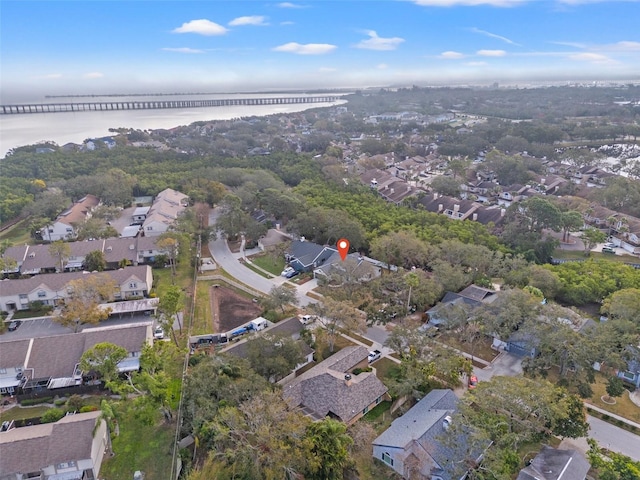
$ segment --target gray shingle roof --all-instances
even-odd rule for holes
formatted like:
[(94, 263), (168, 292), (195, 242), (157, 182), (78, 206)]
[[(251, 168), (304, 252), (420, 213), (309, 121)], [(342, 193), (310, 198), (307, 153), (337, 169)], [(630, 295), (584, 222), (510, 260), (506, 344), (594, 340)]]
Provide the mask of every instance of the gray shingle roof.
[(586, 458), (575, 450), (559, 450), (548, 446), (544, 446), (540, 452), (529, 465), (520, 471), (517, 480), (561, 480), (584, 480), (590, 468), (590, 465)]
[(387, 389), (377, 377), (374, 372), (364, 372), (357, 375), (353, 375), (350, 382), (345, 381), (345, 373), (367, 359), (368, 353), (367, 348), (360, 346), (346, 347), (301, 375), (289, 383), (283, 386), (283, 396), (291, 405), (304, 407), (311, 412), (315, 418), (322, 418), (330, 414), (335, 415), (343, 421), (348, 423), (368, 406), (386, 393)]
[(82, 460), (91, 458), (91, 453), (93, 438), (93, 431), (101, 411), (66, 416), (54, 423), (17, 428), (0, 433), (0, 476), (16, 473), (36, 472), (47, 466), (65, 462)]

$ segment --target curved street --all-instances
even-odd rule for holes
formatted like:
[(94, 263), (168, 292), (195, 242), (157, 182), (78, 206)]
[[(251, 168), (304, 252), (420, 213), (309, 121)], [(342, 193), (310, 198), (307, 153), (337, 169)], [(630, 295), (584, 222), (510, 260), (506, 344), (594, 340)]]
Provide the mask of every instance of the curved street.
[[(268, 279), (256, 273), (252, 270), (242, 265), (229, 248), (226, 240), (222, 235), (218, 235), (216, 240), (210, 241), (208, 245), (211, 254), (215, 262), (229, 274), (239, 281), (267, 295), (271, 290), (275, 286), (283, 284), (286, 280), (280, 277)], [(317, 302), (306, 295), (307, 289), (300, 287), (296, 287), (298, 292), (299, 306), (305, 306)], [(220, 210), (216, 208), (209, 211), (209, 225), (214, 225)]]

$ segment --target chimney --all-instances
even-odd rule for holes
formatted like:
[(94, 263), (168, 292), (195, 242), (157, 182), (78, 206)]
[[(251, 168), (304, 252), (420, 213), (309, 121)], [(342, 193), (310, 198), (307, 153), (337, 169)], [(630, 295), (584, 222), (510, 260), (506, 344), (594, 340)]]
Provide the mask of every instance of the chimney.
[(501, 209), (501, 217), (505, 217), (504, 216), (506, 212), (506, 211), (505, 209)]
[(347, 386), (350, 386), (352, 382), (352, 376), (349, 374), (345, 374), (344, 376), (345, 382)]
[(393, 188), (391, 188), (390, 191), (391, 194), (394, 194), (395, 193), (395, 189)]
[(454, 213), (458, 213), (460, 206), (459, 204), (455, 204), (454, 207), (453, 211)]
[(443, 204), (439, 204), (438, 207), (438, 212), (442, 212), (443, 208)]
[(438, 199), (438, 193), (434, 193), (433, 195), (433, 199), (436, 200)]
[(473, 213), (472, 218), (473, 221), (477, 221), (478, 217), (478, 214), (477, 213)]

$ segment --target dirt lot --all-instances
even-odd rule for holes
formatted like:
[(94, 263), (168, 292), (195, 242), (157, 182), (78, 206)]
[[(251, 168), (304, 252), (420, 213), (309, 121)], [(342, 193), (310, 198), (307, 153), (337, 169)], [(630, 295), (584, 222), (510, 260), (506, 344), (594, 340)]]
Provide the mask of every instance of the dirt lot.
[(263, 309), (257, 304), (252, 302), (252, 300), (240, 295), (228, 288), (220, 286), (212, 286), (210, 289), (211, 310), (213, 314), (213, 332), (227, 332), (259, 316)]

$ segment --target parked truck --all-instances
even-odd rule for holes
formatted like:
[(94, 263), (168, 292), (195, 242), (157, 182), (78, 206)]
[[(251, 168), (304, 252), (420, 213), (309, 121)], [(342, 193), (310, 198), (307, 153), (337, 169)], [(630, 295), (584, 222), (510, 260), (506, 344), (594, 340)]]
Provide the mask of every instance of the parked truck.
[(381, 353), (380, 351), (376, 349), (377, 350), (370, 351), (368, 355), (368, 362), (371, 363), (381, 358)]

